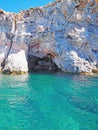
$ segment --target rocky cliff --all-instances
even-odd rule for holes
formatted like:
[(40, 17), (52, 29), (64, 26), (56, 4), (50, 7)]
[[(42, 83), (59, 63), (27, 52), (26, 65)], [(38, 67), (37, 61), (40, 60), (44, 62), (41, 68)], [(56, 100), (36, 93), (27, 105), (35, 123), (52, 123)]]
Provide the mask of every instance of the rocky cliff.
[(32, 8), (28, 10), (20, 12), (19, 14), (11, 13), (0, 10), (0, 68), (2, 72), (6, 73), (10, 73), (14, 72), (17, 73), (28, 72), (28, 70), (37, 69), (54, 69), (58, 68), (65, 72), (80, 73), (89, 73), (96, 72), (98, 67), (98, 0), (58, 0), (52, 3), (51, 3), (44, 7)]

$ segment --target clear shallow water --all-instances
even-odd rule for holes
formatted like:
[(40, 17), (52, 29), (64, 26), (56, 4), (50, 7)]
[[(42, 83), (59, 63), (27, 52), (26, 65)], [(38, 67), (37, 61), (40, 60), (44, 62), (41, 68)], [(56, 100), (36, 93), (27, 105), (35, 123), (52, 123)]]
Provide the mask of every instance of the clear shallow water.
[(14, 76), (4, 75), (0, 75), (0, 130), (98, 130), (98, 76), (91, 77), (89, 76), (77, 75), (73, 75), (61, 73), (57, 72), (59, 73), (36, 73), (25, 75), (18, 75)]

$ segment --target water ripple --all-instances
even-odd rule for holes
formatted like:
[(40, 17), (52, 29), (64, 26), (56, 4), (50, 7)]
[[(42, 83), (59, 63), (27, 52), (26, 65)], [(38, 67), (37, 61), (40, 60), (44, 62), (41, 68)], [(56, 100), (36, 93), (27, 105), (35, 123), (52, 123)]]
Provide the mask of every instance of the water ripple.
[(5, 75), (0, 75), (0, 130), (34, 130), (98, 130), (98, 76), (92, 76), (74, 75), (57, 72), (58, 73), (45, 73), (41, 72), (39, 73), (34, 73), (32, 74), (11, 76)]

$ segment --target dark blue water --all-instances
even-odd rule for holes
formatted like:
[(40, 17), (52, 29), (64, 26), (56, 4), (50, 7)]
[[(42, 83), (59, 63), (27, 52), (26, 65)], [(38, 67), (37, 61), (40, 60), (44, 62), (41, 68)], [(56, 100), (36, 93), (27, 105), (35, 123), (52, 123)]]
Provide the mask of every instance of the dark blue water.
[(92, 76), (74, 75), (66, 74), (58, 72), (56, 73), (44, 73), (39, 72), (41, 73), (32, 73), (32, 74), (11, 76), (7, 75), (0, 75), (0, 130), (98, 130), (98, 76)]

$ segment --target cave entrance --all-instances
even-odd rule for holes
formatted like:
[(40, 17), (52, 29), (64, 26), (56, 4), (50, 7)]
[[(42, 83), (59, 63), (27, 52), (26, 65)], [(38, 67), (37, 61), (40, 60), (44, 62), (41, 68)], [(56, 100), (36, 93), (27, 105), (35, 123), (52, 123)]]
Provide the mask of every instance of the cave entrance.
[(55, 63), (54, 63), (52, 59), (54, 57), (50, 54), (46, 54), (48, 55), (46, 56), (42, 58), (41, 58), (34, 56), (29, 55), (28, 58), (28, 64), (29, 72), (31, 72), (35, 70), (50, 70), (54, 71), (59, 70), (59, 69)]

